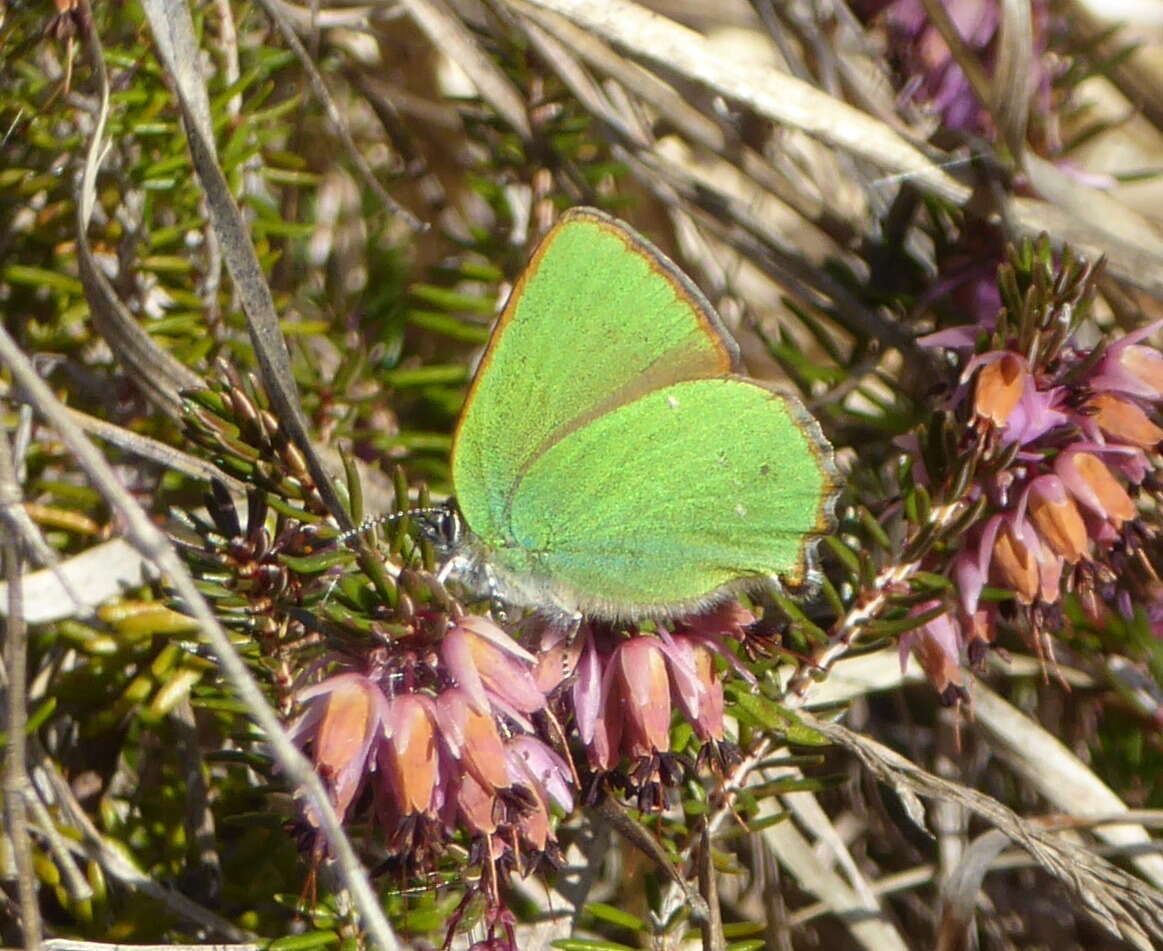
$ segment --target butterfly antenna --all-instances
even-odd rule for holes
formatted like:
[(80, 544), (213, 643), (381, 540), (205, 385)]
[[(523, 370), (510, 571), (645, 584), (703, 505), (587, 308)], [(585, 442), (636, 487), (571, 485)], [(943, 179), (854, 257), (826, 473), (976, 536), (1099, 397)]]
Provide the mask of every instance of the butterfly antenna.
[(353, 538), (380, 525), (392, 524), (414, 517), (435, 516), (438, 522), (449, 519), (452, 515), (452, 509), (447, 505), (440, 506), (426, 506), (419, 508), (409, 508), (401, 512), (386, 512), (380, 515), (372, 515), (369, 519), (365, 519), (355, 527), (342, 532), (334, 537), (336, 544), (343, 544), (349, 542)]

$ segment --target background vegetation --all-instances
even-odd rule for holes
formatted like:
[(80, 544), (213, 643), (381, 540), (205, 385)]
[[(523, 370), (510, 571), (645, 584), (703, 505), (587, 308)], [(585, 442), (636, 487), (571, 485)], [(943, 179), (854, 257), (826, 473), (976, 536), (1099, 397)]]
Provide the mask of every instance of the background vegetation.
[[(436, 0), (301, 6), (283, 0), (32, 5), (0, 5), (0, 482), (4, 549), (6, 814), (0, 916), (6, 944), (77, 940), (311, 946), (664, 947), (1152, 947), (1163, 938), (1163, 860), (1158, 855), (1163, 600), (1159, 460), (1163, 358), (1155, 348), (1163, 278), (1156, 171), (1163, 141), (1163, 78), (1148, 29), (1121, 31), (1081, 4), (1048, 2), (672, 3), (649, 9), (626, 0)], [(320, 679), (427, 632), (438, 638), (462, 610), (432, 577), (433, 551), (403, 525), (356, 552), (329, 543), (337, 527), (447, 494), (449, 437), (489, 326), (535, 241), (565, 207), (594, 204), (629, 220), (690, 272), (739, 338), (750, 374), (796, 387), (834, 445), (846, 485), (818, 586), (805, 597), (758, 597), (729, 643), (757, 680), (752, 686), (719, 661), (733, 752), (714, 763), (694, 725), (676, 712), (670, 747), (689, 768), (637, 786), (632, 770), (591, 771), (588, 792), (558, 817), (555, 846), (527, 849), (496, 895), (474, 830), (389, 841), (368, 798), (342, 804), (317, 740), (294, 737), (320, 767), (321, 785), (276, 725), (294, 723)], [(345, 840), (321, 800), (340, 806)]]

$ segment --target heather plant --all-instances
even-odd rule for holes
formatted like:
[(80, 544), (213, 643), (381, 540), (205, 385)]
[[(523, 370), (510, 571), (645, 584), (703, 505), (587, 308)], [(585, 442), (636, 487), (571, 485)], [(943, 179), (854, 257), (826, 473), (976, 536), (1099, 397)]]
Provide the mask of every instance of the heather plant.
[[(1159, 789), (1163, 612), (1161, 506), (1163, 240), (1153, 193), (1127, 187), (1158, 159), (1158, 70), (1126, 34), (1078, 6), (901, 0), (829, 6), (762, 3), (652, 13), (630, 0), (410, 0), (385, 7), (75, 2), (49, 10), (10, 4), (0, 15), (0, 387), (6, 787), (0, 932), (8, 944), (93, 942), (254, 947), (808, 947), (1151, 947), (1163, 939), (1163, 872), (1152, 830)], [(841, 489), (805, 584), (744, 586), (701, 610), (633, 622), (522, 611), (449, 571), (449, 449), (474, 364), (533, 247), (565, 209), (585, 203), (629, 220), (691, 274), (738, 338), (750, 375), (795, 391), (832, 445)], [(1102, 143), (1143, 156), (1135, 167), (1103, 164)]]

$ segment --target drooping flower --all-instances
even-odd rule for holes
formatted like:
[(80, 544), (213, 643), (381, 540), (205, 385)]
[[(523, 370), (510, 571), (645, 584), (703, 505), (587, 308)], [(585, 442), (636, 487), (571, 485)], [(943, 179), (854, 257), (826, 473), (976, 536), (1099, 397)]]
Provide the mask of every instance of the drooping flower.
[(476, 710), (483, 712), (498, 708), (522, 721), (526, 728), (531, 728), (523, 716), (542, 709), (547, 701), (532, 672), (537, 659), (492, 622), (480, 617), (468, 617), (463, 619), (446, 634), (440, 651), (449, 671), (460, 685), (469, 701)]
[(1163, 439), (1163, 429), (1153, 423), (1141, 407), (1131, 400), (1109, 392), (1095, 394), (1085, 407), (1094, 423), (1108, 440), (1130, 444), (1145, 449), (1154, 449)]
[[(965, 695), (965, 676), (962, 666), (961, 655), (962, 643), (959, 630), (948, 612), (944, 611), (918, 627), (906, 632), (900, 639), (899, 646), (901, 669), (905, 671), (910, 653), (916, 657), (929, 680), (947, 703), (952, 703)], [(911, 616), (920, 617), (941, 609), (943, 605), (940, 601), (932, 600), (915, 606), (910, 612)]]
[(665, 654), (655, 637), (629, 637), (616, 648), (610, 663), (613, 674), (606, 692), (606, 720), (617, 718), (621, 721), (622, 743), (626, 753), (632, 757), (642, 757), (670, 750), (671, 694)]
[(440, 770), (439, 739), (435, 706), (430, 698), (421, 694), (403, 694), (390, 701), (384, 724), (385, 743), (380, 747), (380, 766), (390, 789), (397, 812), (404, 815), (415, 814), (435, 815), (440, 805)]
[[(310, 749), (313, 760), (332, 797), (332, 803), (341, 818), (345, 816), (369, 772), (374, 768), (376, 749), (388, 711), (386, 700), (378, 686), (367, 677), (356, 673), (344, 673), (329, 678), (321, 683), (300, 692), (299, 697), (307, 707), (289, 731), (293, 740)], [(317, 825), (317, 816), (308, 808), (308, 820)]]
[(1127, 335), (1107, 348), (1091, 379), (1091, 385), (1098, 390), (1111, 390), (1150, 400), (1157, 400), (1163, 393), (1163, 354), (1154, 348), (1140, 344), (1163, 325), (1163, 321), (1157, 321)]
[(1108, 466), (1094, 452), (1071, 448), (1059, 454), (1054, 463), (1054, 470), (1074, 498), (1094, 516), (1110, 523), (1116, 532), (1125, 521), (1133, 516), (1135, 509), (1133, 500)]
[(1075, 564), (1087, 554), (1088, 538), (1085, 524), (1078, 509), (1059, 476), (1047, 474), (1035, 478), (1029, 485), (1027, 511), (1034, 526), (1047, 545), (1070, 564)]
[(1010, 421), (1012, 415), (1028, 386), (1034, 386), (1026, 362), (1020, 355), (1005, 351), (988, 354), (995, 358), (983, 363), (976, 374), (974, 404), (974, 410), (977, 415), (990, 421), (996, 426), (1005, 427)]
[(996, 583), (1014, 590), (1019, 600), (1029, 605), (1039, 595), (1040, 587), (1037, 541), (1028, 525), (1010, 518), (1003, 517), (999, 530), (995, 538), (992, 556), (992, 578)]
[(504, 762), (504, 747), (492, 713), (483, 712), (473, 704), (471, 696), (464, 687), (453, 687), (442, 692), (435, 700), (436, 715), (444, 740), (452, 755), (484, 789), (493, 792), (508, 785), (508, 777)]

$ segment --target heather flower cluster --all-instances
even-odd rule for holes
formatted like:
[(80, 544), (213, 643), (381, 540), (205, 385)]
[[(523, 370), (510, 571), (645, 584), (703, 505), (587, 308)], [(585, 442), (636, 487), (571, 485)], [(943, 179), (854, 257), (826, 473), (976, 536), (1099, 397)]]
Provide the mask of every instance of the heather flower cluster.
[[(921, 0), (858, 0), (852, 6), (867, 22), (879, 16), (885, 24), (890, 54), (904, 80), (900, 93), (902, 100), (914, 102), (937, 117), (942, 129), (996, 141), (997, 131), (988, 106), (981, 101), (938, 27), (931, 22)], [(945, 0), (943, 7), (966, 50), (976, 58), (987, 73), (993, 69), (1001, 18), (1000, 4), (995, 0)], [(1034, 35), (1034, 69), (1031, 78), (1032, 114), (1042, 117), (1051, 116), (1052, 76), (1043, 64), (1046, 50), (1047, 4), (1042, 0), (1032, 4)]]
[[(390, 863), (413, 869), (429, 867), (454, 835), (468, 834), (474, 858), (489, 869), (498, 865), (524, 872), (542, 861), (557, 862), (552, 816), (570, 813), (581, 789), (614, 775), (621, 787), (637, 792), (642, 805), (661, 804), (664, 788), (681, 778), (670, 747), (672, 712), (681, 711), (700, 741), (720, 748), (723, 737), (723, 690), (713, 657), (723, 656), (749, 677), (726, 646), (725, 635), (741, 639), (754, 617), (732, 603), (706, 615), (629, 636), (608, 626), (583, 624), (573, 637), (547, 627), (536, 656), (486, 618), (460, 618), (435, 644), (413, 645), (404, 637), (317, 683), (297, 691), (302, 708), (291, 735), (312, 757), (341, 818), (367, 814), (383, 832)], [(308, 808), (306, 822), (318, 824)], [(581, 777), (574, 760), (584, 763)]]
[[(1136, 497), (1158, 466), (1163, 429), (1157, 422), (1163, 399), (1163, 354), (1145, 343), (1159, 323), (1125, 336), (1099, 354), (1068, 344), (1034, 364), (1016, 349), (1001, 347), (971, 355), (976, 328), (958, 328), (933, 334), (923, 342), (952, 347), (966, 355), (961, 380), (946, 409), (968, 422), (968, 434), (1003, 464), (985, 465), (967, 489), (965, 501), (986, 500), (988, 515), (971, 530), (951, 566), (958, 593), (953, 610), (932, 617), (901, 640), (902, 664), (911, 649), (936, 687), (951, 701), (963, 692), (962, 649), (976, 662), (995, 639), (1003, 610), (1025, 610), (1038, 636), (1059, 627), (1063, 592), (1075, 592), (1088, 615), (1097, 621), (1111, 606), (1128, 617), (1135, 611), (1126, 569), (1148, 540), (1137, 515)], [(982, 597), (991, 584), (1013, 594), (1008, 604)], [(913, 609), (917, 616), (939, 612), (943, 604), (935, 599)], [(924, 484), (929, 478), (922, 468), (917, 477)]]

